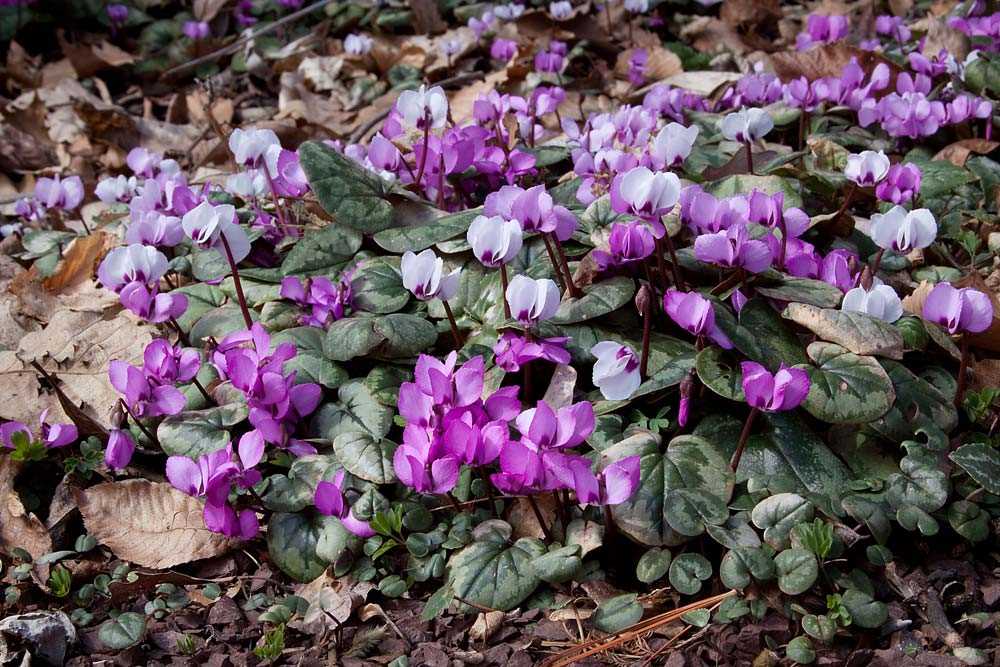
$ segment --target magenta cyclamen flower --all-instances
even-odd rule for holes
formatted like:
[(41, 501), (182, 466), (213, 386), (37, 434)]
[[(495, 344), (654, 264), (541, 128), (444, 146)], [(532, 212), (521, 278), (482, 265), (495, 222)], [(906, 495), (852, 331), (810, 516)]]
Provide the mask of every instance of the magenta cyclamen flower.
[(681, 292), (675, 289), (669, 289), (664, 296), (663, 305), (666, 312), (676, 324), (690, 333), (697, 336), (705, 335), (725, 349), (732, 349), (733, 344), (715, 323), (715, 317), (712, 304), (709, 300), (694, 292)]
[(542, 184), (525, 190), (515, 186), (505, 186), (487, 196), (484, 205), (485, 216), (499, 216), (506, 220), (515, 220), (519, 222), (524, 232), (534, 232), (553, 233), (559, 241), (569, 240), (575, 230), (577, 225), (575, 216), (564, 207), (556, 205)]
[(964, 333), (981, 333), (992, 326), (994, 312), (993, 303), (987, 294), (972, 288), (956, 288), (949, 284), (944, 282), (936, 284), (924, 303), (922, 314), (924, 319), (941, 325), (951, 334)]
[[(72, 424), (51, 424), (46, 421), (48, 410), (43, 410), (39, 416), (38, 433), (38, 440), (47, 448), (56, 448), (66, 446), (78, 440), (78, 428)], [(30, 429), (23, 422), (11, 421), (0, 425), (0, 442), (5, 447), (12, 449), (16, 448), (18, 439), (25, 438), (27, 442), (31, 442), (34, 438)]]
[(518, 49), (517, 42), (501, 38), (496, 38), (491, 45), (490, 52), (491, 58), (506, 62), (510, 60), (517, 55)]
[(360, 537), (365, 538), (373, 536), (375, 533), (368, 522), (357, 519), (347, 504), (342, 488), (345, 475), (345, 470), (339, 470), (332, 481), (323, 480), (318, 483), (314, 495), (314, 503), (317, 509), (321, 514), (337, 517), (348, 531)]
[(742, 196), (727, 197), (721, 200), (706, 192), (698, 184), (685, 187), (680, 196), (681, 212), (681, 221), (690, 227), (696, 234), (711, 233), (722, 231), (734, 225), (744, 224), (748, 221), (750, 208), (747, 198)]
[(734, 225), (727, 230), (711, 234), (703, 234), (695, 239), (694, 250), (696, 258), (704, 262), (730, 268), (742, 268), (751, 273), (759, 273), (770, 267), (772, 259), (771, 251), (766, 242), (750, 239), (745, 225)]
[(161, 384), (151, 375), (140, 369), (120, 360), (112, 360), (109, 365), (109, 378), (112, 385), (122, 395), (127, 406), (136, 417), (153, 417), (177, 414), (184, 409), (186, 402), (183, 394), (170, 384)]
[(204, 518), (207, 529), (230, 536), (251, 539), (260, 531), (256, 512), (248, 508), (237, 513), (227, 500), (234, 481), (241, 488), (250, 488), (261, 480), (260, 472), (254, 469), (263, 457), (264, 443), (256, 432), (250, 432), (241, 438), (238, 448), (238, 460), (234, 462), (231, 442), (224, 448), (200, 456), (196, 461), (184, 456), (170, 456), (166, 464), (166, 475), (170, 484), (191, 497), (205, 497)]
[(135, 443), (131, 436), (127, 431), (117, 429), (110, 431), (105, 451), (104, 459), (107, 466), (112, 470), (118, 471), (124, 469), (129, 463), (135, 451)]
[(569, 364), (571, 357), (565, 346), (569, 337), (534, 338), (530, 339), (513, 331), (505, 331), (499, 337), (497, 342), (493, 347), (496, 365), (508, 372), (516, 372), (525, 364), (540, 358), (556, 364)]
[(810, 380), (807, 372), (801, 369), (782, 366), (773, 376), (766, 368), (756, 362), (746, 361), (741, 363), (742, 377), (742, 386), (748, 403), (751, 407), (768, 412), (786, 411), (796, 408), (805, 400), (810, 388)]
[(647, 225), (637, 222), (629, 223), (613, 223), (608, 241), (610, 250), (606, 251), (600, 249), (593, 251), (592, 255), (599, 268), (603, 270), (643, 260), (651, 255), (655, 248), (655, 239)]
[(323, 328), (331, 322), (343, 318), (352, 301), (352, 287), (349, 275), (345, 275), (335, 284), (324, 276), (317, 276), (303, 280), (294, 276), (287, 276), (282, 281), (280, 291), (282, 298), (289, 299), (310, 310), (301, 316), (302, 325)]
[(190, 20), (185, 22), (182, 29), (185, 36), (193, 40), (199, 40), (207, 38), (210, 34), (210, 27), (207, 22)]
[(627, 501), (633, 495), (639, 484), (640, 478), (640, 456), (631, 456), (612, 463), (595, 475), (586, 459), (573, 461), (571, 465), (573, 473), (573, 486), (578, 502), (583, 505), (593, 504), (598, 505), (616, 505)]
[(876, 195), (880, 200), (890, 202), (894, 204), (905, 204), (913, 200), (920, 190), (922, 173), (919, 167), (911, 163), (891, 165), (885, 178), (876, 188)]
[(799, 50), (805, 49), (812, 45), (820, 43), (830, 43), (840, 40), (847, 36), (850, 27), (848, 17), (841, 15), (834, 15), (830, 16), (817, 14), (810, 14), (807, 19), (806, 30), (798, 35), (796, 45)]
[(856, 268), (858, 261), (856, 253), (843, 249), (834, 249), (824, 257), (820, 266), (819, 279), (831, 285), (838, 287), (841, 291), (846, 292), (854, 287), (856, 280)]

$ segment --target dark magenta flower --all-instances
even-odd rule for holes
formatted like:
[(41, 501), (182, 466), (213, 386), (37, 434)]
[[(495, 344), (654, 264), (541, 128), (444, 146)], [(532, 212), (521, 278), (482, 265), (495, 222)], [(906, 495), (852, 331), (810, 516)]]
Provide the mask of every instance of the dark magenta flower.
[(912, 163), (891, 165), (885, 178), (876, 188), (876, 195), (880, 200), (890, 202), (894, 204), (904, 204), (913, 200), (920, 190), (922, 173), (919, 167)]
[(730, 268), (742, 268), (751, 273), (759, 273), (770, 267), (772, 260), (771, 250), (765, 241), (750, 239), (745, 225), (733, 225), (728, 230), (710, 234), (704, 234), (697, 237), (694, 244), (694, 252), (697, 259), (707, 263)]
[(583, 505), (617, 505), (630, 499), (638, 487), (640, 479), (640, 456), (631, 456), (612, 463), (595, 475), (586, 459), (573, 461), (571, 465), (573, 472), (573, 486), (578, 502)]
[(824, 257), (820, 266), (819, 279), (831, 285), (838, 287), (841, 291), (846, 292), (854, 287), (856, 280), (856, 273), (855, 268), (858, 262), (858, 258), (856, 254), (848, 250), (842, 249), (836, 249), (831, 251)]
[(924, 303), (922, 314), (924, 319), (941, 325), (951, 334), (967, 332), (972, 333), (980, 333), (989, 328), (993, 322), (994, 309), (990, 297), (981, 291), (971, 288), (956, 288), (948, 283), (943, 282), (935, 285)]
[(336, 284), (324, 276), (316, 276), (303, 280), (294, 276), (287, 276), (281, 281), (280, 296), (293, 301), (309, 310), (299, 318), (303, 325), (324, 328), (331, 322), (342, 318), (352, 303), (352, 290), (350, 272), (346, 272)]
[(535, 338), (529, 338), (512, 331), (506, 331), (501, 334), (493, 348), (496, 365), (508, 372), (516, 372), (525, 364), (540, 358), (556, 364), (569, 364), (571, 357), (565, 346), (569, 337)]
[(122, 395), (131, 412), (137, 417), (152, 417), (177, 414), (184, 409), (186, 402), (183, 394), (173, 386), (159, 384), (142, 370), (120, 360), (112, 360), (109, 365), (109, 378), (112, 385)]
[(712, 303), (707, 299), (695, 292), (681, 292), (675, 289), (669, 289), (664, 296), (663, 301), (664, 310), (677, 325), (696, 336), (706, 336), (725, 349), (732, 349), (733, 344), (715, 323), (715, 318)]
[(135, 450), (135, 444), (130, 434), (126, 431), (118, 429), (110, 430), (105, 452), (104, 459), (107, 466), (111, 469), (116, 471), (124, 469), (129, 463)]
[(352, 511), (348, 506), (342, 488), (345, 476), (345, 470), (339, 470), (332, 481), (323, 480), (318, 483), (314, 495), (314, 503), (318, 511), (324, 515), (337, 517), (345, 528), (353, 534), (363, 538), (372, 537), (375, 533), (369, 523), (356, 518)]
[[(47, 416), (48, 410), (43, 410), (39, 416), (38, 439), (46, 448), (56, 448), (66, 446), (78, 440), (78, 428), (72, 424), (51, 424), (47, 422)], [(31, 430), (23, 422), (11, 421), (0, 425), (0, 442), (6, 447), (12, 449), (16, 448), (16, 440), (22, 436), (14, 436), (19, 433), (30, 442), (34, 439)]]
[(809, 392), (810, 386), (809, 376), (804, 370), (782, 366), (777, 373), (772, 374), (760, 364), (749, 360), (741, 363), (742, 377), (742, 385), (748, 404), (754, 408), (769, 412), (786, 411), (798, 407), (805, 399)]
[(640, 222), (620, 223), (612, 223), (611, 231), (608, 239), (609, 247), (608, 251), (598, 249), (593, 251), (592, 255), (599, 268), (603, 270), (640, 261), (653, 254), (655, 247), (655, 240), (648, 226)]
[(491, 46), (490, 51), (491, 58), (505, 62), (509, 61), (517, 55), (518, 49), (518, 45), (516, 41), (500, 38), (495, 38)]

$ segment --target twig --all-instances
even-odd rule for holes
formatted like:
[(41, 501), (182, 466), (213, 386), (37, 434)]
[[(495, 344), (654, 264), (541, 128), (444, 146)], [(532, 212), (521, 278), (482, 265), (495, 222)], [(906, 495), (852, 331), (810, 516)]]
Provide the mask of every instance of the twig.
[(255, 31), (222, 48), (171, 68), (163, 74), (164, 78), (195, 68), (205, 63), (235, 52), (242, 45), (259, 37), (274, 31), (281, 27), (302, 17), (319, 10), (332, 3), (334, 0), (320, 0), (320, 1), (285, 16)]

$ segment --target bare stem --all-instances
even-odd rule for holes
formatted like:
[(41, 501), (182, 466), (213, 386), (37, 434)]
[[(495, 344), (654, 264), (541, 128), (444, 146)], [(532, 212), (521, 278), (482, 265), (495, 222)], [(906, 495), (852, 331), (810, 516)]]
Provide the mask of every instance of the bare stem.
[(759, 410), (756, 408), (752, 408), (748, 416), (741, 433), (737, 448), (731, 460), (730, 466), (734, 474), (737, 470), (750, 434), (753, 422)]
[(224, 234), (220, 234), (219, 238), (222, 243), (226, 257), (231, 269), (238, 301), (240, 305), (246, 327), (248, 330), (252, 327), (253, 323), (246, 301), (237, 267), (231, 248)]
[(417, 187), (421, 187), (421, 181), (425, 170), (429, 146), (430, 120), (429, 112), (425, 112), (424, 121), (423, 151), (421, 157), (415, 182)]
[(744, 141), (744, 146), (746, 151), (747, 167), (749, 175), (754, 175), (754, 168), (752, 151), (752, 147), (750, 141)]
[(450, 306), (446, 300), (441, 300), (449, 322), (456, 350), (460, 349), (462, 345), (461, 338), (453, 312)]
[(159, 442), (155, 434), (150, 431), (139, 419), (132, 411), (124, 399), (118, 399), (123, 408), (128, 414), (132, 418), (133, 422), (137, 425), (149, 441), (159, 446)]
[(507, 320), (511, 319), (511, 315), (510, 306), (507, 300), (506, 295), (509, 284), (507, 269), (506, 264), (500, 264), (500, 272), (502, 288), (502, 298), (505, 317)]
[(958, 376), (955, 398), (955, 404), (956, 408), (961, 409), (965, 392), (967, 380), (969, 357), (969, 342), (966, 334), (963, 333), (961, 343), (961, 358)]
[(575, 285), (566, 256), (561, 245), (552, 233), (547, 234), (551, 239), (552, 245), (554, 246), (562, 270), (565, 275), (566, 282), (566, 286), (572, 298), (579, 298), (583, 295), (581, 290)]
[(541, 528), (547, 541), (552, 541), (553, 536), (535, 499), (531, 494), (526, 497)]

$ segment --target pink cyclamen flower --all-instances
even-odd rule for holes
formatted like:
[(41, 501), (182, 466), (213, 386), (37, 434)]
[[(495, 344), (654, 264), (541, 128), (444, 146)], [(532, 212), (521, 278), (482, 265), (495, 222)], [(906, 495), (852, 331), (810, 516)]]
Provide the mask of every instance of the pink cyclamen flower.
[(669, 289), (663, 297), (663, 306), (665, 311), (677, 325), (694, 335), (698, 336), (705, 335), (725, 349), (732, 349), (733, 345), (729, 338), (718, 327), (715, 322), (714, 310), (711, 302), (695, 292), (681, 292), (675, 289)]
[(496, 38), (491, 45), (490, 50), (490, 56), (495, 60), (507, 62), (516, 56), (518, 52), (518, 45), (516, 41), (500, 38)]
[(57, 175), (52, 178), (39, 178), (35, 186), (34, 194), (37, 201), (47, 209), (58, 209), (68, 211), (75, 209), (82, 203), (84, 196), (84, 186), (79, 176), (73, 176), (63, 179)]
[[(263, 165), (271, 153), (276, 149), (280, 149), (280, 141), (274, 131), (269, 129), (248, 129), (236, 128), (230, 135), (228, 144), (237, 164), (249, 168), (257, 168)], [(272, 173), (275, 168), (271, 168)]]
[(452, 298), (458, 290), (461, 269), (456, 269), (445, 275), (443, 261), (430, 249), (426, 249), (418, 254), (408, 251), (403, 256), (401, 262), (402, 284), (419, 300), (430, 300), (436, 298), (446, 301)]
[(138, 282), (151, 286), (156, 285), (165, 274), (169, 264), (165, 255), (154, 247), (136, 243), (128, 246), (116, 248), (107, 254), (98, 268), (97, 276), (102, 285), (108, 289), (118, 292), (127, 284)]
[(152, 379), (142, 370), (120, 360), (112, 360), (109, 365), (108, 375), (112, 386), (122, 395), (127, 406), (136, 417), (153, 417), (177, 414), (183, 410), (186, 404), (186, 400), (183, 394), (173, 386), (159, 384)]
[(513, 317), (525, 326), (533, 326), (542, 321), (552, 318), (558, 310), (561, 298), (558, 288), (552, 280), (546, 278), (534, 279), (520, 273), (512, 279), (507, 288), (505, 296)]
[[(48, 410), (44, 410), (39, 414), (38, 425), (38, 440), (47, 448), (59, 448), (75, 442), (79, 436), (77, 427), (72, 424), (50, 424), (47, 420)], [(33, 435), (28, 426), (21, 422), (11, 421), (0, 425), (0, 442), (5, 447), (12, 449), (16, 448), (18, 439), (24, 437), (30, 443), (33, 439)]]
[(844, 174), (847, 178), (859, 186), (873, 186), (881, 182), (889, 173), (890, 161), (883, 151), (875, 151), (867, 150), (857, 154), (852, 154), (848, 156)]
[(924, 303), (922, 314), (924, 319), (941, 325), (951, 334), (966, 332), (971, 333), (980, 333), (991, 327), (995, 310), (992, 301), (987, 294), (972, 288), (956, 288), (948, 283), (943, 282), (935, 285)]
[(549, 3), (549, 12), (553, 18), (560, 21), (568, 19), (571, 15), (573, 10), (571, 2), (568, 0), (558, 0)]
[(235, 207), (227, 204), (216, 206), (205, 200), (184, 215), (181, 222), (184, 232), (200, 248), (214, 248), (225, 257), (225, 249), (222, 239), (226, 241), (232, 254), (234, 263), (238, 263), (249, 255), (251, 244), (246, 232), (237, 222)]
[(185, 22), (182, 29), (184, 35), (193, 40), (200, 40), (209, 37), (210, 33), (210, 27), (208, 23), (204, 21), (198, 21), (190, 20)]
[(640, 222), (622, 223), (612, 223), (611, 231), (608, 239), (609, 251), (599, 250), (593, 251), (592, 255), (599, 268), (603, 271), (610, 268), (640, 261), (652, 255), (655, 249), (655, 239), (648, 226)]
[(314, 495), (314, 503), (318, 511), (324, 515), (337, 517), (345, 528), (353, 534), (363, 538), (372, 537), (375, 533), (369, 523), (356, 518), (351, 509), (347, 505), (342, 488), (345, 475), (345, 470), (339, 470), (332, 481), (323, 480), (318, 483)]
[(591, 353), (597, 358), (592, 371), (592, 380), (606, 400), (626, 400), (632, 396), (641, 383), (641, 376), (639, 371), (640, 361), (635, 352), (628, 346), (610, 341), (602, 341), (591, 347)]
[(917, 165), (911, 163), (891, 165), (885, 178), (876, 186), (876, 195), (880, 200), (890, 202), (894, 204), (904, 204), (913, 200), (920, 191), (922, 172)]
[(582, 505), (616, 505), (625, 502), (632, 497), (638, 487), (640, 479), (640, 456), (631, 456), (612, 463), (606, 467), (598, 474), (593, 473), (587, 460), (574, 459), (571, 463), (573, 478), (573, 486), (578, 502)]
[(871, 219), (871, 237), (879, 247), (902, 254), (906, 254), (915, 249), (926, 248), (934, 242), (937, 232), (937, 226), (933, 214), (925, 208), (908, 211), (897, 204), (884, 214), (872, 214)]
[(848, 17), (841, 15), (832, 15), (810, 14), (807, 18), (805, 31), (798, 35), (796, 45), (799, 50), (803, 50), (814, 44), (835, 42), (847, 36), (850, 27)]
[(147, 178), (152, 178), (163, 159), (162, 155), (140, 146), (130, 150), (126, 157), (126, 163), (136, 176)]
[(755, 362), (745, 361), (741, 363), (742, 377), (742, 386), (748, 403), (751, 407), (768, 412), (788, 411), (797, 407), (807, 398), (810, 387), (810, 380), (807, 372), (800, 369), (781, 366), (777, 373), (771, 374), (765, 367)]
[(129, 463), (135, 451), (135, 443), (130, 434), (126, 431), (119, 429), (110, 430), (105, 452), (104, 459), (107, 466), (111, 469), (117, 471), (124, 469)]
[(831, 251), (824, 257), (820, 266), (819, 279), (838, 288), (844, 292), (852, 289), (855, 283), (856, 266), (858, 262), (857, 254), (844, 249), (836, 249)]
[(694, 244), (694, 251), (697, 259), (704, 262), (730, 268), (742, 268), (751, 273), (760, 273), (770, 267), (772, 260), (771, 250), (765, 241), (751, 240), (745, 225), (738, 224), (731, 226), (728, 230), (710, 234), (704, 234), (697, 237)]
[(499, 337), (497, 342), (493, 347), (496, 365), (508, 372), (516, 372), (525, 364), (541, 358), (554, 364), (568, 364), (571, 359), (570, 353), (565, 347), (568, 337), (535, 338), (530, 339), (513, 331), (505, 331)]

